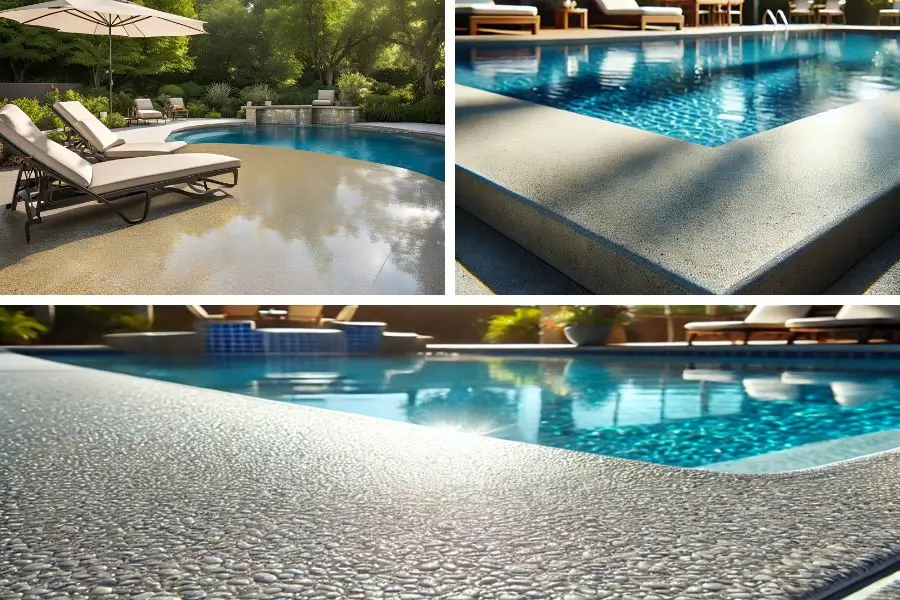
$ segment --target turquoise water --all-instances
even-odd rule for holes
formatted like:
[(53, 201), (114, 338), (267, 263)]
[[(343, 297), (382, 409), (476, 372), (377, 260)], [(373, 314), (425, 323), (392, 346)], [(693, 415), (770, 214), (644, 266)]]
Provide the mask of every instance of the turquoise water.
[(896, 33), (828, 32), (780, 32), (758, 35), (728, 36), (618, 44), (546, 44), (520, 43), (486, 47), (458, 46), (456, 76), (461, 84), (707, 146), (717, 146), (823, 112), (900, 90), (900, 47)]
[(108, 354), (102, 355), (70, 354), (51, 356), (61, 362), (316, 407), (542, 445), (685, 467), (696, 467), (784, 450), (808, 444), (900, 428), (900, 379), (896, 362), (882, 365), (868, 361), (834, 362), (743, 361), (688, 363), (658, 360), (629, 360), (509, 358), (389, 358), (317, 359), (299, 357), (255, 358), (160, 358)]
[(184, 141), (188, 143), (227, 143), (261, 145), (324, 153), (399, 167), (421, 173), (440, 180), (444, 180), (444, 145), (438, 142), (416, 137), (337, 126), (259, 126), (253, 127), (234, 126), (230, 127), (203, 128), (174, 133), (169, 137), (170, 141)]

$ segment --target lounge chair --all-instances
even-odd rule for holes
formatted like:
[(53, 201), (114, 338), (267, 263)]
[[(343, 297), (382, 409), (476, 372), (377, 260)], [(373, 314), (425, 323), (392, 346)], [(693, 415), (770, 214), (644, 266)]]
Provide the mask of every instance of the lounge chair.
[(885, 19), (889, 24), (892, 20), (896, 21), (900, 20), (900, 0), (894, 0), (891, 8), (887, 9), (880, 9), (877, 22), (878, 26), (882, 24), (882, 19)]
[(109, 159), (128, 158), (171, 154), (186, 146), (186, 142), (127, 142), (119, 137), (78, 101), (56, 102), (52, 108), (70, 129), (71, 143), (66, 145), (86, 158), (102, 161)]
[(322, 315), (323, 306), (292, 306), (288, 307), (286, 320), (292, 323), (314, 327), (319, 327)]
[(807, 318), (794, 318), (787, 320), (786, 326), (794, 336), (803, 334), (813, 336), (820, 342), (835, 335), (851, 335), (855, 337), (858, 343), (866, 344), (877, 334), (888, 334), (889, 339), (894, 340), (900, 330), (900, 305), (883, 306), (861, 305), (847, 305), (842, 307), (835, 317)]
[(165, 115), (161, 112), (155, 109), (151, 100), (149, 99), (135, 99), (133, 102), (132, 116), (139, 121), (160, 120), (166, 121)]
[(825, 7), (818, 11), (819, 21), (821, 23), (824, 16), (826, 25), (831, 25), (834, 18), (840, 18), (843, 23), (846, 23), (843, 8), (843, 0), (826, 0)]
[[(759, 305), (754, 308), (743, 321), (726, 321), (692, 322), (685, 324), (686, 342), (691, 345), (696, 337), (708, 335), (720, 335), (734, 333), (743, 334), (743, 343), (747, 344), (753, 333), (764, 332), (789, 332), (785, 324), (790, 319), (807, 316), (812, 306), (787, 306)], [(788, 343), (793, 343), (794, 336), (789, 334)]]
[[(540, 17), (535, 6), (495, 4), (493, 0), (456, 0), (455, 7), (457, 22), (457, 29), (461, 29), (471, 35), (478, 35), (483, 26), (504, 25), (510, 25), (527, 26), (535, 36), (540, 32)], [(491, 29), (490, 33), (514, 33), (514, 31)]]
[[(25, 226), (26, 242), (30, 241), (30, 226), (41, 222), (44, 211), (78, 204), (100, 202), (130, 225), (143, 222), (147, 218), (152, 194), (172, 192), (195, 198), (208, 198), (219, 189), (209, 189), (209, 183), (227, 189), (236, 185), (241, 161), (236, 158), (215, 154), (195, 153), (122, 159), (92, 164), (76, 153), (47, 138), (20, 108), (9, 103), (0, 110), (0, 141), (6, 150), (21, 157), (21, 165), (15, 184), (12, 201), (5, 207), (14, 211), (19, 202), (23, 202), (27, 219)], [(115, 201), (143, 196), (143, 213), (137, 218), (128, 217), (115, 206)], [(177, 187), (183, 184), (202, 187), (202, 194)], [(233, 180), (230, 184), (214, 178), (231, 173)]]
[(183, 99), (183, 98), (173, 97), (168, 100), (166, 107), (167, 116), (171, 117), (175, 122), (180, 115), (185, 119), (189, 118), (189, 112)]
[(312, 106), (331, 106), (335, 104), (336, 96), (335, 90), (318, 90), (317, 98), (312, 101)]
[(635, 0), (594, 0), (594, 9), (589, 14), (589, 25), (616, 25), (635, 26), (643, 30), (649, 25), (674, 25), (679, 31), (684, 25), (684, 16), (680, 7), (639, 6)]
[(803, 19), (810, 23), (816, 15), (815, 11), (810, 8), (811, 0), (796, 0), (793, 4), (789, 11), (790, 20), (796, 20)]
[(338, 322), (348, 322), (353, 318), (359, 307), (356, 305), (347, 305), (342, 308), (334, 318), (321, 318), (319, 322), (321, 327), (329, 327)]

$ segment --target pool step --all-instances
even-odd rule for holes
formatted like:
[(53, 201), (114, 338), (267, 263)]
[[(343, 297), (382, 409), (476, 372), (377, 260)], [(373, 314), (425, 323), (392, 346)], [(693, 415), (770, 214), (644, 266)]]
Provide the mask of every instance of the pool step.
[(830, 111), (716, 148), (706, 148), (625, 126), (457, 85), (456, 118), (456, 204), (594, 293), (667, 294), (794, 294), (821, 293), (900, 228), (900, 173), (897, 169), (896, 139), (900, 139), (900, 92)]

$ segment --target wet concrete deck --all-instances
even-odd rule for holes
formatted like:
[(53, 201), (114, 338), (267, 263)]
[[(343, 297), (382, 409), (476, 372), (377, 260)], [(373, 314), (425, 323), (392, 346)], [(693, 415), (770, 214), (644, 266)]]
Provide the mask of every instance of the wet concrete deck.
[(566, 599), (819, 599), (896, 562), (900, 555), (900, 452), (888, 452), (823, 468), (778, 475), (737, 475), (666, 467), (436, 430), (79, 368), (0, 352), (0, 371), (5, 382), (0, 404), (0, 590), (5, 598), (60, 596), (102, 598), (345, 598)]
[[(444, 183), (432, 178), (399, 168), (323, 154), (268, 147), (231, 144), (190, 145), (185, 151), (212, 152), (239, 157), (243, 162), (238, 186), (225, 198), (200, 201), (169, 193), (154, 199), (147, 222), (131, 227), (99, 205), (83, 205), (48, 214), (43, 224), (32, 227), (32, 244), (24, 244), (24, 213), (0, 212), (0, 294), (441, 294), (444, 290)], [(11, 191), (17, 172), (10, 170), (0, 173), (0, 190)], [(133, 128), (144, 136), (164, 134), (163, 127)]]

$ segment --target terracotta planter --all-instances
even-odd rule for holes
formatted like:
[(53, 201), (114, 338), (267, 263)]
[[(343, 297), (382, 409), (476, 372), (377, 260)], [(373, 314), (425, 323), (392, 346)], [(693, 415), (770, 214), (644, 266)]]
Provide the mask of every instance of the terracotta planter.
[(597, 346), (605, 344), (612, 330), (612, 325), (600, 325), (594, 326), (586, 325), (566, 326), (563, 333), (570, 342), (578, 346)]

